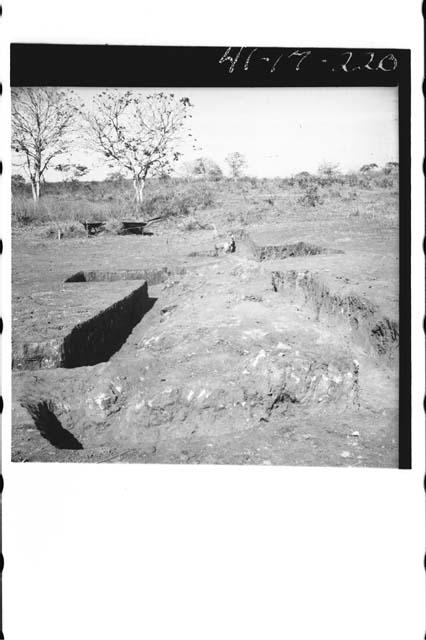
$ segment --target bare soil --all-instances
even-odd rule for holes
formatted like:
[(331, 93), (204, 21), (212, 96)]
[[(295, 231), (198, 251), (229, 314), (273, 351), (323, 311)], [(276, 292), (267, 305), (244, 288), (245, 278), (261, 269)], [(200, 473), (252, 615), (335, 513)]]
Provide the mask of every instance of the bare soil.
[[(31, 461), (262, 464), (395, 467), (398, 462), (398, 239), (395, 211), (392, 225), (355, 217), (294, 219), (247, 226), (239, 234), (235, 227), (237, 252), (214, 257), (215, 238), (210, 230), (186, 232), (160, 225), (153, 236), (100, 236), (56, 241), (37, 238), (24, 231), (14, 234), (13, 311), (14, 352), (22, 342), (42, 344), (74, 323), (74, 312), (80, 319), (123, 298), (142, 283), (136, 273), (147, 276), (150, 307), (107, 361), (85, 366), (13, 370), (13, 461)], [(63, 295), (71, 286), (79, 305), (74, 310)], [(293, 247), (257, 254), (252, 243), (259, 247)], [(114, 328), (104, 325), (104, 339), (113, 338)], [(64, 282), (78, 272), (86, 274), (68, 285)], [(323, 251), (294, 251), (303, 244)]]

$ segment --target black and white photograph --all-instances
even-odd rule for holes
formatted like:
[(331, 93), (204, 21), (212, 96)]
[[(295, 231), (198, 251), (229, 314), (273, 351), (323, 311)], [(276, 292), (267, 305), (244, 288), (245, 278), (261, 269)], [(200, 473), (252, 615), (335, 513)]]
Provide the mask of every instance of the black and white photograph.
[[(397, 86), (79, 87), (21, 86), (12, 88), (13, 376), (13, 426), (12, 459), (17, 462), (80, 462), (387, 467), (399, 466), (400, 217), (410, 224), (400, 207), (399, 95)], [(257, 50), (227, 49), (216, 61), (228, 74), (256, 62)], [(395, 54), (360, 55), (339, 55), (342, 72), (369, 57), (377, 70), (394, 71), (398, 63)], [(310, 51), (285, 55), (296, 71), (302, 71)], [(276, 56), (270, 72), (278, 72), (283, 54)], [(403, 428), (409, 438), (409, 420)]]
[(347, 4), (335, 0), (261, 3), (131, 2), (15, 0), (0, 11), (0, 117), (2, 148), (0, 167), (0, 421), (1, 425), (0, 528), (0, 638), (43, 640), (312, 640), (414, 640), (424, 634), (424, 253), (424, 159), (423, 38), (420, 4), (364, 0)]

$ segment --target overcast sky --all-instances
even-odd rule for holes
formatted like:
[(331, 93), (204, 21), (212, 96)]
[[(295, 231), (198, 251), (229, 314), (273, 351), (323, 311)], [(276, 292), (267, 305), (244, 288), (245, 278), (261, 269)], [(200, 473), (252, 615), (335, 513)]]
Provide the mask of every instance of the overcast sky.
[[(376, 163), (380, 166), (389, 161), (398, 161), (398, 100), (396, 87), (374, 87), (328, 88), (191, 88), (183, 89), (167, 88), (162, 91), (171, 91), (177, 96), (188, 96), (193, 104), (191, 129), (201, 149), (193, 152), (191, 142), (182, 143), (183, 161), (187, 162), (201, 155), (215, 160), (223, 169), (227, 169), (224, 159), (229, 152), (239, 151), (247, 158), (247, 174), (264, 177), (287, 176), (303, 170), (316, 171), (322, 161), (338, 163), (343, 171), (357, 170), (365, 163)], [(97, 166), (86, 179), (101, 179), (112, 170)], [(76, 153), (68, 160), (91, 166), (93, 159), (81, 153)], [(101, 90), (75, 88), (75, 92), (85, 101)], [(58, 172), (51, 171), (45, 176), (49, 180), (58, 180)], [(159, 89), (137, 89), (138, 93), (147, 94)]]

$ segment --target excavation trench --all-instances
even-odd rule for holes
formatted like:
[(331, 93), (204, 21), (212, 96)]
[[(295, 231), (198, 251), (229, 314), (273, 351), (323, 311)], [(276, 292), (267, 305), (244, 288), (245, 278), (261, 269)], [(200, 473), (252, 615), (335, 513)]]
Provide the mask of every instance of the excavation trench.
[(328, 318), (343, 321), (348, 327), (355, 342), (363, 346), (372, 348), (376, 355), (394, 357), (397, 352), (399, 344), (399, 326), (398, 322), (380, 314), (379, 307), (367, 299), (354, 295), (343, 296), (331, 292), (329, 288), (316, 276), (307, 271), (301, 272), (292, 270), (284, 272), (275, 270), (272, 274), (272, 286), (274, 291), (291, 294), (314, 309), (316, 322), (325, 314)]
[(64, 428), (58, 417), (54, 404), (51, 401), (41, 400), (39, 402), (33, 403), (22, 403), (34, 421), (34, 425), (43, 437), (57, 449), (82, 450), (83, 446), (80, 442), (71, 432)]
[[(165, 266), (157, 268), (105, 271), (95, 270), (79, 271), (66, 279), (64, 287), (59, 291), (49, 291), (47, 299), (54, 311), (51, 317), (48, 313), (41, 316), (39, 331), (41, 335), (54, 335), (49, 339), (30, 341), (14, 339), (12, 367), (19, 370), (55, 368), (59, 367), (70, 368), (93, 365), (108, 361), (122, 346), (134, 328), (154, 305), (157, 299), (148, 296), (148, 285), (153, 286), (164, 282), (174, 276), (179, 276), (186, 272), (184, 268), (169, 269)], [(42, 298), (43, 305), (47, 298)]]
[[(332, 344), (317, 342), (309, 320), (297, 314), (286, 294), (281, 319), (279, 298), (272, 293), (274, 318), (269, 314), (264, 316), (265, 339), (260, 342), (257, 316), (250, 316), (250, 304), (253, 312), (263, 313), (260, 301), (238, 303), (242, 308), (242, 324), (229, 325), (230, 312), (215, 305), (218, 315), (213, 326), (209, 315), (203, 315), (203, 307), (218, 300), (213, 273), (211, 286), (202, 295), (204, 302), (196, 307), (200, 288), (184, 280), (185, 301), (176, 297), (176, 291), (167, 301), (173, 313), (156, 314), (137, 330), (140, 335), (128, 342), (112, 362), (91, 373), (90, 390), (66, 399), (78, 421), (89, 421), (91, 429), (101, 431), (108, 424), (108, 434), (120, 447), (131, 446), (140, 451), (148, 443), (154, 445), (180, 438), (211, 437), (244, 431), (269, 422), (279, 423), (285, 415), (345, 411), (357, 413), (362, 403), (360, 393), (362, 370), (349, 349), (337, 336)], [(131, 331), (155, 303), (145, 281), (128, 295), (90, 319), (72, 328), (58, 348), (60, 367), (68, 368), (105, 362), (123, 345)], [(379, 316), (374, 305), (355, 297), (333, 295), (316, 277), (306, 273), (274, 271), (271, 284), (276, 292), (298, 294), (321, 314), (343, 318), (352, 331), (366, 332), (378, 353), (386, 352), (397, 343), (397, 324)], [(78, 427), (75, 437), (62, 426), (53, 402), (38, 400), (26, 406), (40, 434), (56, 449), (81, 449)], [(81, 271), (67, 280), (90, 294), (97, 281), (104, 287), (125, 276), (128, 281), (147, 276), (147, 270)], [(289, 325), (282, 333), (273, 333), (276, 317)], [(161, 283), (167, 270), (151, 274), (151, 281)], [(238, 295), (251, 291), (248, 281)], [(213, 336), (217, 326), (225, 326), (223, 331)], [(188, 315), (191, 311), (192, 326), (188, 331)]]
[(173, 270), (166, 266), (158, 268), (153, 268), (141, 269), (105, 271), (96, 270), (78, 271), (64, 281), (67, 283), (102, 282), (113, 282), (123, 280), (129, 281), (132, 280), (143, 280), (150, 286), (162, 283), (172, 276), (185, 274), (185, 268), (177, 268)]
[(88, 321), (77, 325), (65, 338), (61, 346), (61, 367), (70, 368), (92, 365), (108, 361), (112, 355), (122, 347), (132, 330), (142, 319), (155, 303), (157, 299), (149, 297), (146, 282), (128, 296), (127, 296)]
[[(108, 360), (114, 353), (120, 349), (133, 329), (153, 306), (156, 300), (149, 296), (146, 282), (133, 288), (130, 293), (84, 321), (78, 322), (68, 330), (60, 331), (63, 335), (52, 339), (38, 342), (22, 342), (14, 344), (12, 365), (14, 369), (47, 369), (60, 367), (71, 368), (97, 364)], [(97, 295), (95, 291), (88, 285), (86, 296)]]
[(243, 232), (242, 238), (247, 244), (255, 258), (260, 261), (279, 259), (285, 259), (294, 257), (324, 255), (343, 254), (342, 250), (320, 246), (302, 241), (294, 243), (272, 244), (263, 245), (255, 241), (250, 234)]

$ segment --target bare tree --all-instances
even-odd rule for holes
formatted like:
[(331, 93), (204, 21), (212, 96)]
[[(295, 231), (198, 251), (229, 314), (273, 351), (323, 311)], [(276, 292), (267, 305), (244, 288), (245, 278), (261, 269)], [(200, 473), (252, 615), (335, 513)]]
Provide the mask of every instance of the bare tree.
[(68, 150), (71, 141), (67, 136), (71, 129), (76, 115), (76, 109), (72, 102), (71, 92), (58, 90), (54, 88), (35, 88), (12, 88), (12, 147), (19, 156), (23, 158), (22, 165), (27, 171), (31, 183), (34, 202), (38, 201), (40, 194), (40, 186), (46, 170), (54, 158)]
[(242, 176), (243, 170), (247, 163), (244, 157), (241, 153), (237, 152), (233, 152), (228, 155), (225, 160), (228, 165), (230, 169), (231, 175), (235, 180)]
[(129, 91), (123, 93), (118, 91), (103, 91), (94, 98), (91, 112), (86, 111), (85, 116), (88, 126), (88, 131), (92, 146), (108, 160), (108, 167), (127, 172), (131, 177), (134, 185), (136, 202), (141, 205), (146, 178), (151, 175), (159, 175), (169, 172), (173, 162), (177, 161), (182, 154), (177, 150), (183, 131), (186, 119), (191, 117), (189, 110), (192, 106), (188, 97), (177, 98), (172, 94), (158, 93), (145, 96)]

